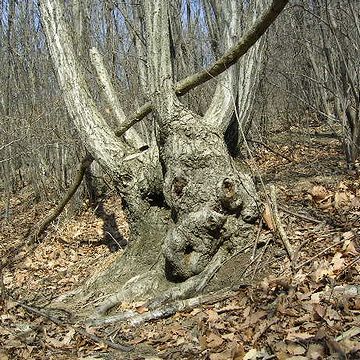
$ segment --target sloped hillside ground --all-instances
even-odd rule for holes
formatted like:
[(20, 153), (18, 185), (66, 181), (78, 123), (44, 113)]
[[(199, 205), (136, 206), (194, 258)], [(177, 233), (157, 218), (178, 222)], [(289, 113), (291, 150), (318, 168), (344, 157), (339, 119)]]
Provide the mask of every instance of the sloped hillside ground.
[[(214, 360), (233, 359), (360, 359), (360, 178), (356, 172), (349, 173), (346, 169), (339, 141), (329, 136), (320, 127), (307, 130), (293, 128), (291, 133), (275, 134), (267, 147), (258, 143), (249, 164), (253, 171), (265, 204), (269, 202), (269, 183), (275, 186), (278, 212), (283, 230), (281, 234), (274, 227), (274, 209), (267, 205), (255, 239), (251, 239), (249, 250), (255, 254), (247, 272), (250, 281), (237, 290), (228, 289), (201, 299), (201, 305), (194, 300), (186, 309), (166, 318), (143, 322), (149, 312), (143, 304), (121, 304), (119, 311), (131, 310), (139, 315), (139, 323), (115, 322), (97, 327), (72, 323), (70, 313), (47, 314), (46, 307), (53, 299), (77, 286), (84, 278), (104, 268), (118, 256), (126, 245), (128, 230), (119, 200), (110, 193), (100, 203), (96, 209), (86, 208), (78, 215), (68, 218), (63, 214), (60, 222), (53, 224), (40, 244), (32, 250), (23, 246), (23, 240), (31, 226), (41, 219), (55, 204), (33, 202), (32, 194), (25, 189), (10, 200), (11, 219), (5, 219), (5, 201), (0, 199), (1, 228), (0, 245), (2, 263), (6, 265), (1, 274), (0, 285), (6, 296), (1, 299), (0, 318), (0, 360), (13, 359), (206, 359)], [(281, 242), (286, 235), (293, 256), (288, 256)], [(231, 262), (221, 272), (231, 271)]]

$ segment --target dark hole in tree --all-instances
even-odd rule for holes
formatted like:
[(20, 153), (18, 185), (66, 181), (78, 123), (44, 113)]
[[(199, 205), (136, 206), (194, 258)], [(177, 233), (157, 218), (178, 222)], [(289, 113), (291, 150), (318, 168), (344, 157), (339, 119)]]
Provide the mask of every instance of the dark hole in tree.
[(180, 197), (182, 196), (184, 187), (187, 185), (187, 179), (186, 179), (183, 177), (175, 177), (173, 181), (172, 188), (173, 193), (178, 197)]
[(229, 125), (225, 132), (224, 136), (224, 140), (227, 146), (229, 152), (232, 157), (235, 157), (239, 155), (238, 138), (239, 140), (239, 127), (238, 120), (236, 116), (236, 115), (235, 111), (234, 113), (231, 120)]
[(167, 207), (163, 193), (151, 193), (153, 194), (149, 194), (146, 199), (148, 201), (151, 206), (155, 206), (163, 208), (165, 208)]
[(191, 244), (187, 244), (185, 248), (184, 253), (186, 255), (190, 254), (194, 250)]
[(168, 280), (175, 283), (179, 283), (184, 281), (185, 279), (179, 274), (171, 263), (166, 259), (165, 262), (165, 275), (167, 279)]

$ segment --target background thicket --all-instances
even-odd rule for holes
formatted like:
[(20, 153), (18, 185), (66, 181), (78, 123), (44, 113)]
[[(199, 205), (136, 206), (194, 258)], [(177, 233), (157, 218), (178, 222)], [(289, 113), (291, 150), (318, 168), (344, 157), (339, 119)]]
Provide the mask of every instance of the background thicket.
[[(310, 126), (315, 122), (327, 124), (329, 130), (341, 139), (349, 166), (353, 166), (358, 156), (359, 132), (359, 59), (358, 54), (360, 41), (359, 2), (327, 0), (307, 1), (292, 1), (281, 18), (267, 33), (258, 46), (252, 77), (256, 77), (251, 94), (252, 100), (244, 112), (251, 124), (247, 139), (267, 143), (268, 134), (293, 125)], [(58, 87), (48, 52), (36, 1), (2, 0), (1, 7), (0, 57), (1, 61), (0, 115), (1, 189), (8, 196), (26, 185), (33, 187), (35, 201), (46, 198), (55, 200), (62, 195), (71, 182), (76, 166), (85, 151), (69, 118)], [(87, 52), (90, 47), (96, 46), (103, 57), (125, 111), (129, 114), (140, 106), (147, 95), (144, 91), (146, 80), (141, 44), (144, 40), (142, 6), (124, 1), (90, 1), (67, 7), (67, 19), (87, 71), (87, 79), (99, 106), (112, 127), (116, 129), (116, 121), (98, 88)], [(217, 1), (189, 1), (173, 1), (171, 8), (175, 75), (180, 79), (210, 63), (224, 49), (216, 13)], [(203, 111), (211, 98), (214, 85), (210, 82), (183, 98), (196, 111)], [(245, 3), (241, 25), (244, 30), (251, 21), (251, 5)], [(96, 174), (102, 176), (101, 170), (97, 170)], [(249, 142), (251, 148), (256, 143)]]

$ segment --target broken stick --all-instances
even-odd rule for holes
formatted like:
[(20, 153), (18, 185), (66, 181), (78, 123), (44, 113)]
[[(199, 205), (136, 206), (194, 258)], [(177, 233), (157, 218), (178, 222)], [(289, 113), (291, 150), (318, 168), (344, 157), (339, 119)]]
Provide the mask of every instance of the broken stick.
[(292, 247), (289, 241), (286, 233), (281, 221), (278, 211), (276, 196), (276, 190), (274, 185), (270, 185), (270, 197), (272, 204), (272, 213), (276, 227), (276, 230), (285, 248), (287, 253), (290, 260), (291, 261), (293, 260), (294, 254)]

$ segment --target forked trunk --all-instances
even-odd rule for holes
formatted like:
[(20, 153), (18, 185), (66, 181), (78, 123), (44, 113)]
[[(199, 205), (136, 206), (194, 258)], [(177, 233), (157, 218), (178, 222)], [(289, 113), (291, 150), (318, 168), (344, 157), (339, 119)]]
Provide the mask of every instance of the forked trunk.
[(248, 222), (254, 221), (258, 215), (258, 211), (256, 191), (250, 179), (241, 178), (235, 168), (224, 141), (223, 132), (205, 118), (196, 115), (183, 105), (175, 94), (171, 60), (168, 21), (168, 1), (153, 0), (146, 2), (146, 20), (149, 42), (149, 50), (152, 55), (150, 63), (151, 83), (159, 130), (160, 159), (164, 175), (164, 194), (167, 205), (170, 207), (174, 224), (167, 233), (163, 248), (166, 264), (166, 273), (169, 278), (175, 280), (184, 280), (202, 272), (209, 263), (222, 244), (230, 235), (226, 229), (227, 216), (241, 217)]
[[(220, 87), (216, 92), (209, 112), (203, 117), (196, 114), (182, 104), (177, 96), (202, 83), (208, 79), (208, 72), (202, 71), (174, 85), (170, 53), (168, 12), (169, 0), (145, 0), (146, 26), (148, 38), (149, 90), (152, 95), (152, 104), (147, 106), (148, 111), (155, 110), (157, 125), (157, 143), (153, 149), (139, 153), (135, 146), (137, 134), (129, 132), (130, 139), (118, 138), (113, 134), (95, 105), (82, 74), (80, 61), (76, 57), (64, 19), (61, 3), (57, 0), (41, 0), (41, 9), (50, 51), (67, 107), (88, 149), (99, 163), (110, 171), (117, 183), (126, 205), (132, 240), (126, 252), (101, 274), (91, 279), (73, 294), (72, 302), (86, 303), (92, 297), (91, 306), (97, 305), (99, 313), (103, 313), (121, 301), (155, 298), (157, 302), (189, 296), (203, 289), (225, 260), (251, 240), (252, 223), (259, 215), (259, 200), (252, 180), (233, 160), (224, 141), (224, 132), (231, 119), (231, 94), (221, 94)], [(287, 2), (274, 0), (269, 8), (229, 52), (211, 66), (210, 74), (215, 77), (230, 66), (253, 45), (275, 19)], [(109, 104), (117, 115), (120, 128), (127, 121), (96, 52), (93, 52), (96, 67)]]

